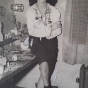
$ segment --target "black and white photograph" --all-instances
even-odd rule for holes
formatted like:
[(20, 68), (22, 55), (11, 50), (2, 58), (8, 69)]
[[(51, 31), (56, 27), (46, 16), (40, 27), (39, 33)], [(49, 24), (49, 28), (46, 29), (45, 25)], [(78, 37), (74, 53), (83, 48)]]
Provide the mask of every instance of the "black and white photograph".
[(0, 88), (88, 88), (88, 1), (86, 0), (0, 0)]

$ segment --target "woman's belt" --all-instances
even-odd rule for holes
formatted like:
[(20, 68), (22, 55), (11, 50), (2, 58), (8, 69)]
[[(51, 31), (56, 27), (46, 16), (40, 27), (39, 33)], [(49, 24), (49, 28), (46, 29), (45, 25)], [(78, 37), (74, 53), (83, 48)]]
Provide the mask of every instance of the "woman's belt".
[(42, 40), (42, 39), (46, 39), (46, 37), (39, 37), (31, 36), (30, 34), (29, 38), (31, 38), (29, 40), (33, 38), (33, 39)]

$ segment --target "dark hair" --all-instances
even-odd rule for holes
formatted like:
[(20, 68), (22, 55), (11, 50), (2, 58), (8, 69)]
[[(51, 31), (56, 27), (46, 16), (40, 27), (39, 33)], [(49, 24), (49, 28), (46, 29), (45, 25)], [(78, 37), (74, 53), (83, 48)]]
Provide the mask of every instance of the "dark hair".
[(57, 0), (46, 0), (46, 2), (53, 6), (55, 6), (57, 2)]
[(31, 6), (36, 3), (37, 3), (37, 0), (29, 0), (29, 5)]
[[(46, 0), (46, 2), (53, 6), (55, 6), (55, 5), (57, 2), (57, 0)], [(29, 5), (31, 6), (37, 2), (37, 0), (29, 0)]]

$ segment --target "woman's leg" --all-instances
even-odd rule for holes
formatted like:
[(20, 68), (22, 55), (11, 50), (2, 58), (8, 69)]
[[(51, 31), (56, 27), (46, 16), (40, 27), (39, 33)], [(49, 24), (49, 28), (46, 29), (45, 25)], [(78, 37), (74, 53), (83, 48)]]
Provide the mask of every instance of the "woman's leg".
[(38, 82), (36, 86), (38, 87), (36, 88), (44, 88), (44, 85), (41, 73), (40, 76), (38, 80)]
[(42, 62), (39, 67), (40, 68), (40, 72), (41, 74), (40, 78), (38, 82), (37, 88), (41, 88), (42, 84), (40, 83), (44, 83), (43, 86), (49, 86), (49, 67), (47, 62)]

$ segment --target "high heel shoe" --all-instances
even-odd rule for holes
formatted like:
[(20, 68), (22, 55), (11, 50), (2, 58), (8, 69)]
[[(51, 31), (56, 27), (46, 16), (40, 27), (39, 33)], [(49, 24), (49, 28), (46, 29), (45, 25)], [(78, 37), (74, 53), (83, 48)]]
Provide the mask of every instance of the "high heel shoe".
[(58, 86), (46, 86), (43, 88), (58, 88)]
[(49, 86), (44, 86), (44, 88), (52, 88)]
[(37, 88), (37, 83), (35, 83), (35, 87)]

